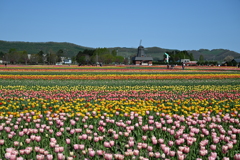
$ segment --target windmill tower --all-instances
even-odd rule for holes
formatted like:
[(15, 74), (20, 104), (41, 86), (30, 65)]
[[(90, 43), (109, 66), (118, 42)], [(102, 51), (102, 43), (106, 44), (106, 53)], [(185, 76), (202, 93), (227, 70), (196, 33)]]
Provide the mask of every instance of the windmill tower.
[(144, 48), (141, 44), (142, 40), (141, 39), (140, 44), (137, 51), (137, 56), (133, 57), (133, 63), (136, 65), (152, 65), (153, 58), (151, 57), (147, 57), (144, 51)]

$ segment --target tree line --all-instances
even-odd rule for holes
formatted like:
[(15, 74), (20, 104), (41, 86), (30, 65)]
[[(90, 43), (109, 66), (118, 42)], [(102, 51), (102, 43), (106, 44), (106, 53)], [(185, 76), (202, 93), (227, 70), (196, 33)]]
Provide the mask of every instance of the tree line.
[(84, 65), (89, 64), (93, 65), (94, 64), (114, 64), (112, 63), (118, 64), (122, 64), (122, 63), (126, 64), (127, 62), (127, 60), (122, 56), (117, 55), (117, 51), (115, 50), (110, 51), (109, 49), (105, 48), (99, 48), (92, 50), (86, 49), (83, 51), (79, 51), (77, 55), (76, 56), (76, 62), (80, 65)]
[[(192, 53), (188, 53), (187, 51), (181, 51), (175, 50), (177, 51), (167, 51), (166, 53), (170, 56), (169, 58), (169, 62), (174, 63), (178, 63), (182, 60), (180, 59), (190, 59), (190, 61), (194, 61), (194, 58)], [(167, 58), (165, 54), (164, 56), (164, 60)]]
[(69, 59), (71, 60), (73, 64), (86, 65), (105, 64), (111, 64), (115, 63), (116, 64), (127, 63), (127, 61), (124, 57), (117, 55), (117, 51), (115, 50), (110, 50), (106, 48), (98, 48), (96, 49), (86, 49), (82, 51), (79, 51), (75, 56), (71, 57), (67, 57), (67, 54), (61, 49), (60, 49), (56, 52), (50, 49), (50, 50), (46, 52), (42, 51), (42, 50), (37, 53), (33, 54), (28, 54), (27, 51), (19, 51), (15, 49), (11, 49), (6, 53), (0, 52), (0, 59), (4, 62), (2, 63), (19, 64), (47, 64), (51, 65), (55, 64), (59, 62), (63, 62), (64, 60)]

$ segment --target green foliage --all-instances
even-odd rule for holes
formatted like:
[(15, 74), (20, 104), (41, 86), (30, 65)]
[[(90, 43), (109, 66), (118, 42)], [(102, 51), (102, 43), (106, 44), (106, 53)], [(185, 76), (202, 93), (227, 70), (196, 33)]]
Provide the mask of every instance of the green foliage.
[(86, 64), (92, 64), (94, 63), (93, 59), (90, 58), (94, 55), (95, 50), (86, 49), (83, 51), (79, 51), (77, 55), (76, 56), (76, 61), (79, 65)]
[(200, 55), (199, 57), (199, 61), (200, 63), (204, 62), (204, 58), (203, 55)]
[(0, 58), (3, 58), (4, 54), (4, 52), (0, 51)]
[(218, 62), (216, 61), (198, 61), (197, 64), (200, 65), (214, 66), (218, 65)]
[(201, 79), (195, 79), (183, 80), (179, 79), (169, 80), (96, 80), (50, 80), (52, 81), (46, 80), (12, 80), (0, 79), (0, 84), (3, 86), (9, 86), (7, 85), (14, 86), (12, 85), (18, 86), (25, 85), (30, 86), (34, 86), (38, 85), (43, 86), (75, 86), (79, 85), (84, 86), (90, 86), (88, 85), (95, 86), (123, 86), (121, 85), (130, 86), (138, 86), (142, 85), (155, 86), (162, 86), (183, 85), (188, 86), (209, 85), (240, 85), (240, 81), (237, 79), (210, 79), (206, 81), (207, 80)]
[(102, 64), (112, 64), (114, 62), (118, 63), (122, 63), (124, 61), (124, 57), (120, 56), (117, 56), (117, 52), (114, 50), (111, 51), (106, 48), (98, 48), (94, 50), (89, 50), (87, 49), (83, 51), (79, 51), (76, 57), (76, 60), (79, 65), (86, 64), (96, 64), (98, 62)]
[[(188, 53), (188, 51), (182, 51), (174, 50), (176, 51), (171, 51), (165, 52), (170, 56), (169, 61), (170, 62), (174, 63), (178, 63), (182, 60), (180, 59), (187, 59), (194, 60), (194, 58), (192, 53)], [(164, 60), (166, 57), (166, 55), (164, 55)]]

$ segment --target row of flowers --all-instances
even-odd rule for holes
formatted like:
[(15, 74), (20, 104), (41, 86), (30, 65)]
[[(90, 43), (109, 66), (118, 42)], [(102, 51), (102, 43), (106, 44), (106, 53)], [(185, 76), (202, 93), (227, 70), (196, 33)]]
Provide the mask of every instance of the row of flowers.
[(155, 68), (139, 68), (135, 69), (125, 68), (39, 68), (41, 69), (37, 68), (0, 68), (0, 72), (123, 72), (121, 73), (128, 72), (136, 73), (139, 72), (213, 72), (211, 71), (218, 72), (222, 72), (222, 70), (198, 70), (194, 69), (190, 70), (180, 70), (180, 68), (171, 69)]
[(234, 114), (234, 112), (240, 110), (240, 98), (232, 99), (228, 100), (228, 99), (221, 100), (217, 99), (182, 99), (172, 100), (164, 99), (160, 100), (148, 99), (143, 100), (139, 99), (132, 99), (110, 100), (101, 99), (93, 100), (82, 98), (72, 99), (66, 98), (62, 98), (56, 99), (52, 99), (34, 98), (28, 99), (24, 98), (0, 99), (0, 116), (5, 116), (14, 115), (14, 117), (19, 117), (21, 113), (36, 112), (34, 119), (39, 118), (38, 116), (45, 113), (50, 112), (53, 116), (55, 112), (56, 113), (70, 113), (73, 117), (75, 114), (79, 114), (85, 116), (88, 111), (94, 111), (98, 114), (90, 118), (99, 118), (104, 113), (109, 117), (111, 117), (118, 111), (121, 117), (132, 112), (137, 113), (140, 115), (145, 115), (145, 111), (151, 111), (165, 113), (171, 116), (171, 115), (176, 114), (184, 116), (190, 116), (196, 113), (200, 114), (209, 112), (214, 113), (212, 114), (221, 112), (223, 115), (227, 113)]
[(191, 116), (186, 117), (175, 114), (171, 116), (164, 113), (149, 111), (145, 111), (145, 115), (139, 115), (138, 113), (132, 112), (121, 117), (118, 111), (111, 117), (108, 117), (106, 112), (97, 119), (90, 118), (97, 115), (97, 111), (88, 111), (84, 117), (80, 113), (73, 116), (68, 113), (55, 113), (53, 118), (50, 112), (43, 114), (39, 114), (37, 119), (33, 118), (37, 113), (33, 111), (25, 113), (20, 113), (19, 118), (12, 115), (6, 117), (0, 116), (0, 135), (1, 157), (12, 160), (16, 159), (20, 160), (25, 159), (50, 160), (55, 159), (62, 160), (66, 159), (70, 160), (75, 159), (104, 159), (109, 160), (138, 159), (142, 160), (155, 159), (176, 159), (180, 160), (185, 159), (198, 159), (196, 160), (207, 159), (212, 160), (219, 159), (228, 160), (232, 159), (239, 160), (240, 158), (239, 147), (240, 143), (239, 138), (240, 133), (239, 120), (240, 115), (237, 110), (232, 114), (225, 114), (223, 117), (221, 113), (213, 115), (209, 112), (200, 114), (195, 113)]
[[(240, 89), (240, 85), (208, 85), (171, 85), (171, 80), (169, 85), (135, 85), (124, 85), (127, 83), (122, 83), (127, 81), (122, 81), (121, 85), (117, 86), (107, 85), (96, 86), (88, 85), (76, 85), (72, 86), (64, 85), (45, 86), (37, 85), (31, 86), (27, 85), (28, 83), (24, 85), (8, 85), (6, 86), (0, 85), (0, 89), (1, 94), (19, 94), (16, 92), (25, 91), (23, 92), (41, 91), (38, 93), (43, 93), (46, 91), (51, 91), (55, 93), (63, 92), (63, 94), (68, 94), (64, 92), (70, 92), (74, 95), (75, 90), (76, 91), (99, 91), (99, 93), (103, 94), (107, 91), (122, 91), (118, 94), (121, 94), (121, 92), (127, 92), (129, 91), (135, 93), (136, 91), (140, 93), (143, 92), (153, 92), (153, 93), (161, 91), (169, 92), (170, 91), (178, 93), (183, 94), (182, 92), (187, 92), (187, 94), (192, 93), (195, 91), (216, 91), (214, 92), (220, 91), (227, 94), (233, 92), (237, 94), (238, 93)], [(133, 81), (136, 82), (137, 84), (137, 81)], [(50, 81), (45, 81), (48, 82)], [(218, 82), (217, 80), (216, 83)], [(30, 93), (33, 94), (35, 93)], [(52, 93), (47, 93), (50, 94)]]
[[(127, 85), (123, 83), (119, 86), (106, 85), (100, 86), (81, 85), (71, 86), (62, 86), (58, 85), (52, 86), (10, 85), (0, 86), (0, 159), (21, 160), (25, 159), (48, 160), (56, 159), (61, 160), (71, 160), (75, 159), (94, 160), (102, 159), (109, 160), (137, 159), (141, 160), (158, 159), (176, 159), (181, 160), (186, 159), (233, 160), (240, 160), (240, 89), (240, 85), (198, 85), (140, 85)], [(167, 74), (134, 74), (130, 75), (122, 74), (107, 74), (92, 75), (0, 75), (0, 79), (28, 79), (32, 81), (44, 81), (48, 83), (59, 80), (46, 81), (43, 79), (70, 79), (92, 79), (95, 83), (99, 79), (111, 80), (120, 79), (125, 82), (134, 79), (144, 79), (155, 79), (151, 81), (159, 79), (188, 79), (205, 79), (209, 81), (213, 79), (221, 79), (225, 81), (232, 78), (239, 79), (240, 74), (183, 74), (179, 73)]]
[(221, 86), (207, 85), (205, 86), (100, 86), (56, 86), (52, 87), (34, 86), (1, 86), (0, 111), (0, 134), (1, 157), (8, 159), (35, 159), (39, 160), (44, 159), (50, 160), (55, 159), (61, 160), (66, 159), (70, 160), (75, 159), (104, 159), (108, 160), (139, 159), (143, 160), (154, 159), (208, 159), (212, 160), (219, 159), (229, 160), (231, 159), (240, 160), (239, 143), (240, 145), (239, 137), (240, 131), (239, 120), (240, 98), (239, 85), (231, 86)]
[(100, 79), (219, 79), (240, 78), (240, 74), (150, 74), (146, 75), (142, 74), (133, 74), (129, 75), (123, 74), (82, 74), (80, 75), (0, 75), (0, 79), (44, 79), (48, 80), (55, 79), (62, 79), (60, 80), (69, 79), (73, 79), (71, 80), (78, 79), (98, 80)]

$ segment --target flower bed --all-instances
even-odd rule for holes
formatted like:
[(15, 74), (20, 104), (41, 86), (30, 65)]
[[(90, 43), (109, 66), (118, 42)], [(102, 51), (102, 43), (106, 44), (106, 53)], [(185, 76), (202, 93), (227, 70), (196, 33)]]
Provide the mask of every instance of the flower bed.
[[(0, 159), (45, 159), (50, 160), (77, 159), (104, 159), (108, 160), (135, 159), (145, 160), (150, 159), (198, 159), (240, 159), (240, 87), (238, 73), (202, 74), (195, 73), (182, 75), (178, 73), (162, 74), (119, 74), (96, 74), (91, 73), (84, 75), (51, 75), (55, 72), (50, 72), (45, 75), (32, 75), (28, 74), (16, 75), (2, 75), (0, 82), (7, 85), (0, 85)], [(187, 78), (184, 86), (181, 80)], [(171, 80), (161, 80), (161, 76)], [(26, 77), (21, 80), (15, 77)], [(89, 85), (88, 83), (96, 83), (96, 85)], [(144, 80), (147, 76), (152, 78)], [(7, 79), (11, 84), (6, 83)], [(32, 85), (34, 83), (42, 85)]]

